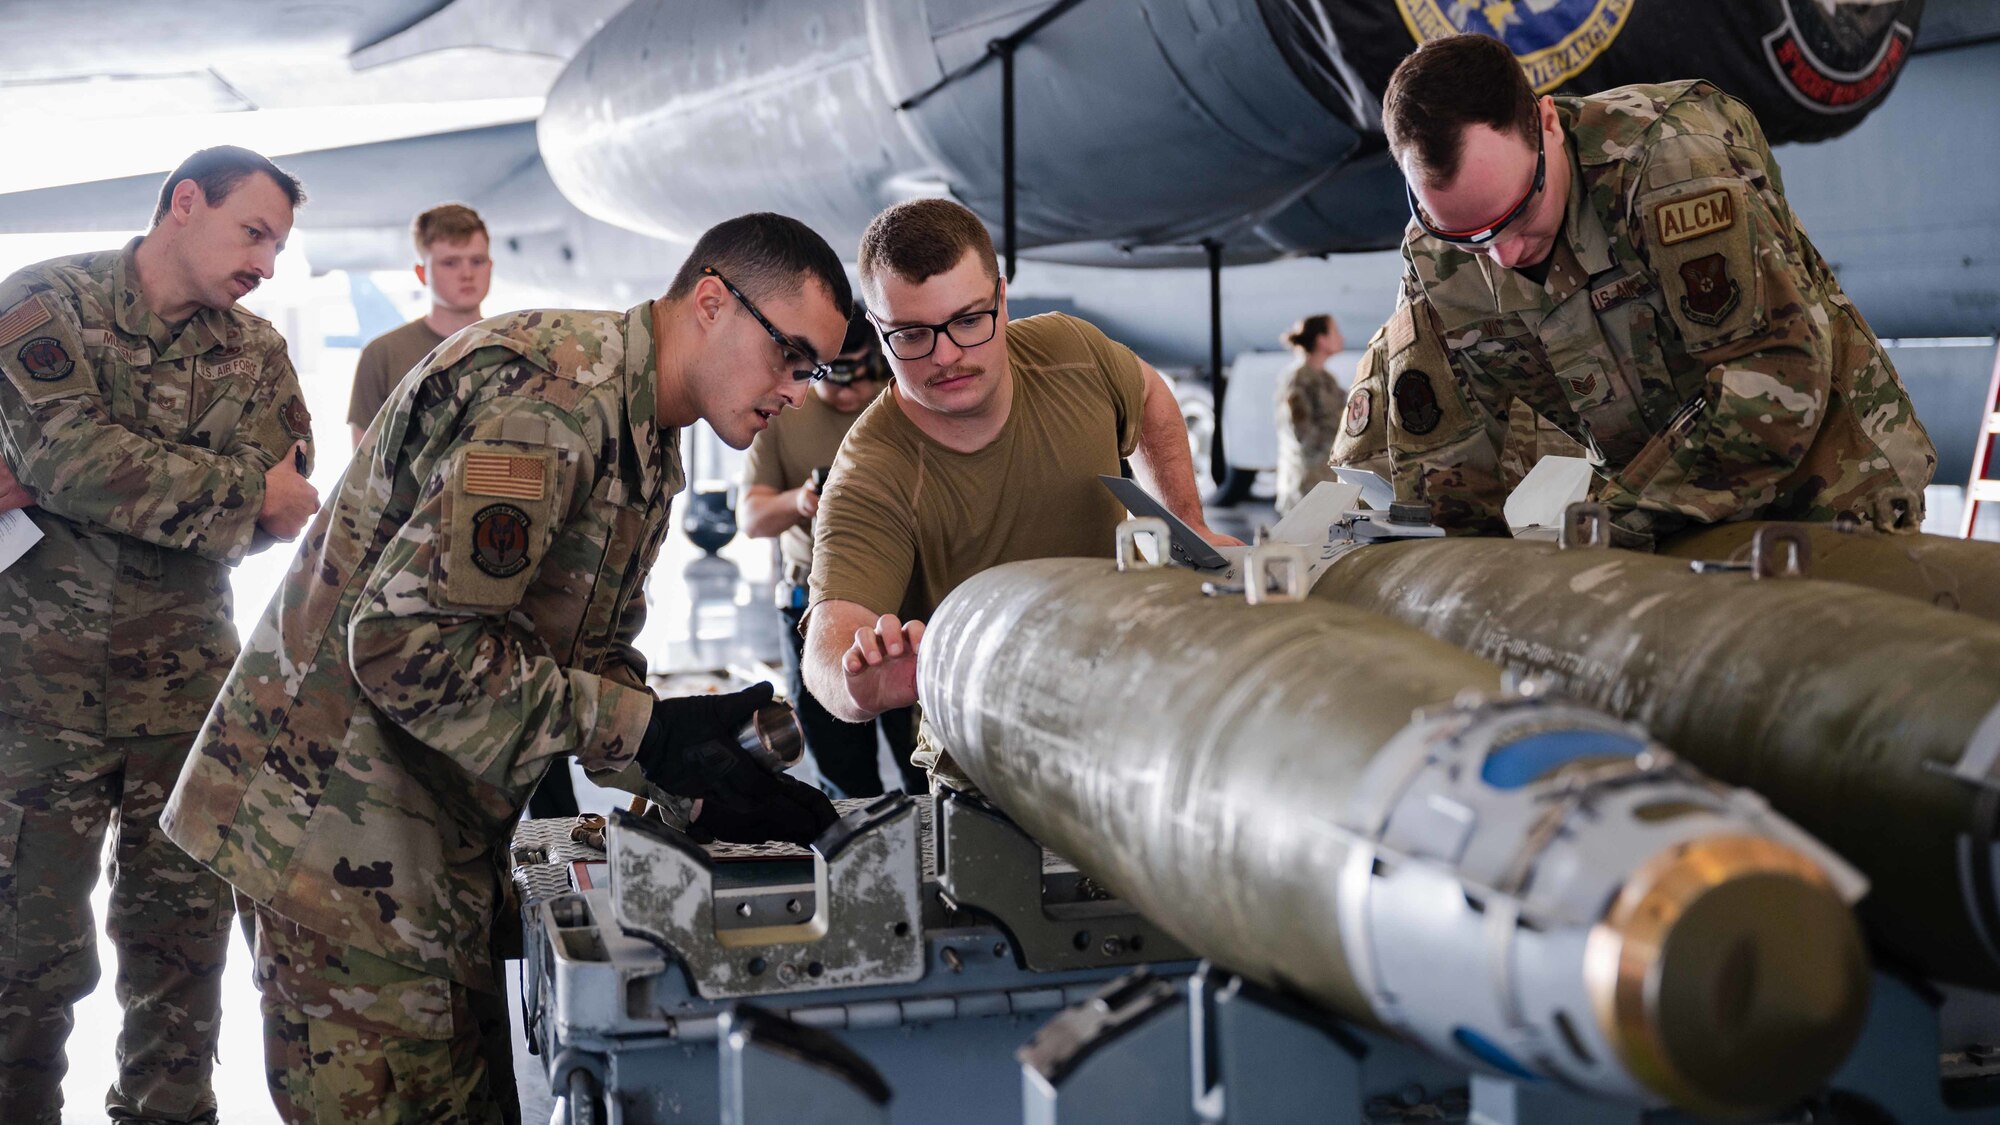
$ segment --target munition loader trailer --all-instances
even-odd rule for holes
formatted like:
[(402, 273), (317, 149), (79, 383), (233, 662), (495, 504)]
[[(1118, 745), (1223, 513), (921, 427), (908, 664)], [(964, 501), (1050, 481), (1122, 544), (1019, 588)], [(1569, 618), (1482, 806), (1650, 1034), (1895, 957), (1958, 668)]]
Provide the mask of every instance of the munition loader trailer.
[[(1127, 534), (1125, 568), (1072, 560), (1003, 566), (967, 584), (934, 615), (920, 674), (929, 716), (981, 792), (855, 803), (814, 849), (709, 847), (635, 816), (593, 831), (566, 821), (525, 824), (516, 849), (530, 938), (527, 999), (536, 1042), (573, 1120), (1586, 1122), (1821, 1121), (1841, 1107), (1888, 1107), (1891, 1120), (1973, 1121), (1940, 1092), (1936, 997), (1894, 973), (1870, 972), (1848, 907), (1868, 886), (1854, 869), (1749, 792), (1715, 783), (1637, 727), (1566, 700), (1503, 690), (1501, 669), (1370, 614), (1299, 594), (1320, 560), (1272, 548), (1247, 582), (1141, 566)], [(1961, 1061), (1957, 1076), (1976, 1087), (1983, 1063)]]

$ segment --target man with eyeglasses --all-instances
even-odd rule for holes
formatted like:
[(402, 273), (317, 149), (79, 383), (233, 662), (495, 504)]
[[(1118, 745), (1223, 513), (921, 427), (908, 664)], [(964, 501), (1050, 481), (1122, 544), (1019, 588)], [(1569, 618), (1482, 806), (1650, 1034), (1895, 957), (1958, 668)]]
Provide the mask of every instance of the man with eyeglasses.
[(698, 240), (665, 294), (622, 313), (531, 309), (464, 328), (403, 381), (374, 423), (375, 439), (352, 464), (221, 690), (163, 818), (170, 838), (233, 885), (256, 919), (256, 975), (264, 1000), (267, 1075), (285, 1121), (493, 1122), (519, 1119), (496, 936), (519, 931), (503, 912), (508, 833), (543, 771), (574, 756), (596, 774), (653, 790), (693, 832), (733, 841), (811, 841), (836, 818), (820, 791), (762, 767), (734, 745), (734, 730), (773, 694), (768, 684), (730, 695), (656, 699), (632, 644), (644, 619), (643, 584), (667, 528), (670, 499), (684, 485), (677, 430), (700, 419), (737, 449), (800, 398), (838, 348), (853, 301), (841, 262), (820, 237), (794, 219), (759, 213), (721, 223)]
[(812, 558), (814, 519), (824, 481), (846, 434), (889, 379), (876, 332), (858, 306), (839, 355), (799, 408), (781, 417), (751, 443), (744, 472), (739, 514), (746, 535), (777, 539), (783, 572), (776, 588), (780, 616), (787, 628), (786, 665), (790, 693), (809, 750), (823, 779), (842, 797), (873, 797), (885, 792), (878, 766), (878, 727), (901, 773), (905, 791), (923, 792), (924, 772), (908, 763), (914, 748), (914, 716), (911, 708), (896, 708), (862, 724), (835, 719), (804, 685), (802, 668), (804, 616)]
[[(1092, 325), (1071, 316), (1046, 314), (1011, 323), (989, 233), (972, 212), (949, 200), (923, 199), (894, 206), (872, 220), (860, 243), (858, 272), (871, 317), (885, 343), (895, 381), (851, 429), (833, 466), (816, 518), (805, 663), (806, 684), (833, 715), (854, 722), (916, 702), (916, 658), (926, 617), (957, 584), (994, 565), (1032, 558), (1112, 555), (1114, 529), (1126, 513), (1096, 477), (1119, 472), (1119, 458), (1129, 456), (1138, 478), (1182, 520), (1216, 544), (1238, 542), (1206, 528), (1179, 406), (1159, 373)], [(944, 785), (970, 790), (971, 784), (924, 728), (913, 759)]]
[(1599, 470), (1595, 498), (1611, 511), (1615, 543), (1642, 550), (1682, 528), (1748, 518), (1852, 522), (1891, 532), (1917, 531), (1936, 454), (1889, 360), (1788, 207), (1777, 165), (1755, 119), (1742, 104), (1704, 81), (1625, 87), (1586, 97), (1536, 97), (1515, 57), (1496, 39), (1464, 34), (1427, 43), (1397, 66), (1384, 97), (1385, 133), (1407, 180), (1413, 219), (1404, 242), (1405, 270), (1397, 312), (1372, 346), (1382, 388), (1352, 410), (1332, 462), (1349, 465), (1386, 440), (1399, 497), (1430, 501), (1436, 521), (1453, 533), (1506, 534), (1499, 456), (1514, 399), (1587, 446)]

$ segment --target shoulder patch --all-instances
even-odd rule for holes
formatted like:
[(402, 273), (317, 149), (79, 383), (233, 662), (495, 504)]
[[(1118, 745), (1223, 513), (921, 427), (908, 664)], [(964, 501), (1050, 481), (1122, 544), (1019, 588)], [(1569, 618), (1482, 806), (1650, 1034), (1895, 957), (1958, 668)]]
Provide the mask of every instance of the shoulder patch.
[(539, 501), (544, 496), (547, 460), (541, 455), (521, 455), (483, 451), (469, 451), (464, 458), (463, 478), (467, 494)]
[(0, 317), (0, 342), (11, 343), (20, 339), (31, 331), (47, 323), (51, 318), (51, 314), (38, 294), (24, 299)]
[(296, 439), (309, 440), (312, 435), (310, 414), (300, 395), (292, 394), (281, 408), (280, 415), (282, 423), (289, 434)]
[(1372, 415), (1372, 393), (1369, 387), (1357, 387), (1350, 393), (1345, 410), (1344, 430), (1349, 437), (1357, 437), (1366, 432)]
[(1728, 230), (1736, 224), (1735, 194), (1726, 188), (1715, 189), (1666, 200), (1658, 204), (1654, 211), (1657, 239), (1660, 246), (1669, 246), (1695, 238)]
[(1680, 309), (1686, 317), (1696, 323), (1709, 326), (1720, 326), (1740, 302), (1741, 291), (1738, 282), (1729, 276), (1729, 261), (1725, 255), (1717, 252), (1683, 262), (1679, 267), (1683, 291), (1680, 301)]
[(61, 341), (52, 336), (35, 336), (20, 344), (15, 357), (29, 378), (35, 382), (52, 384), (63, 382), (75, 369), (75, 361)]
[(1397, 377), (1392, 393), (1399, 422), (1403, 429), (1414, 435), (1425, 435), (1435, 430), (1442, 419), (1442, 411), (1429, 375), (1420, 370), (1408, 369)]
[(514, 505), (495, 503), (480, 508), (472, 518), (472, 559), (481, 571), (494, 578), (508, 578), (520, 573), (528, 564), (531, 520), (527, 513)]

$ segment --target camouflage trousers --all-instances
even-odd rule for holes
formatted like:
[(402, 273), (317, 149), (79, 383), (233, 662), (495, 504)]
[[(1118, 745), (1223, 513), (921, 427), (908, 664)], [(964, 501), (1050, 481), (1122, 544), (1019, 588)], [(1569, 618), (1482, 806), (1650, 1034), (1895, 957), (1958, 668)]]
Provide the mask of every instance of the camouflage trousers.
[(120, 1120), (213, 1121), (216, 1106), (211, 1085), (230, 912), (228, 887), (165, 838), (158, 818), (187, 755), (194, 734), (107, 739), (0, 715), (0, 1106), (9, 1125), (59, 1121), (73, 1005), (97, 985), (99, 966), (90, 904), (107, 830), (113, 837), (107, 931), (119, 954), (115, 991), (125, 1015), (116, 1046), (119, 1074), (106, 1099), (107, 1112)]
[(256, 979), (261, 992), (268, 1085), (279, 1114), (288, 1125), (416, 1125), (520, 1125), (505, 996), (488, 994), (390, 962), (301, 927), (242, 898), (240, 908), (256, 915)]

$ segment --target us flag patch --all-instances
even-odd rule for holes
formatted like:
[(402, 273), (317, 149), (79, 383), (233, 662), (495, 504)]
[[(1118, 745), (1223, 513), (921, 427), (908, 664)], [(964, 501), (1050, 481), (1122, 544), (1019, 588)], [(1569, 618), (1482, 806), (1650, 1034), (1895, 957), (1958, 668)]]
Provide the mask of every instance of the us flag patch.
[(472, 451), (465, 455), (463, 467), (464, 488), (468, 494), (502, 497), (525, 500), (541, 500), (544, 495), (546, 462), (538, 456)]
[(0, 318), (0, 342), (11, 342), (49, 321), (51, 316), (39, 297), (31, 297), (20, 302)]

